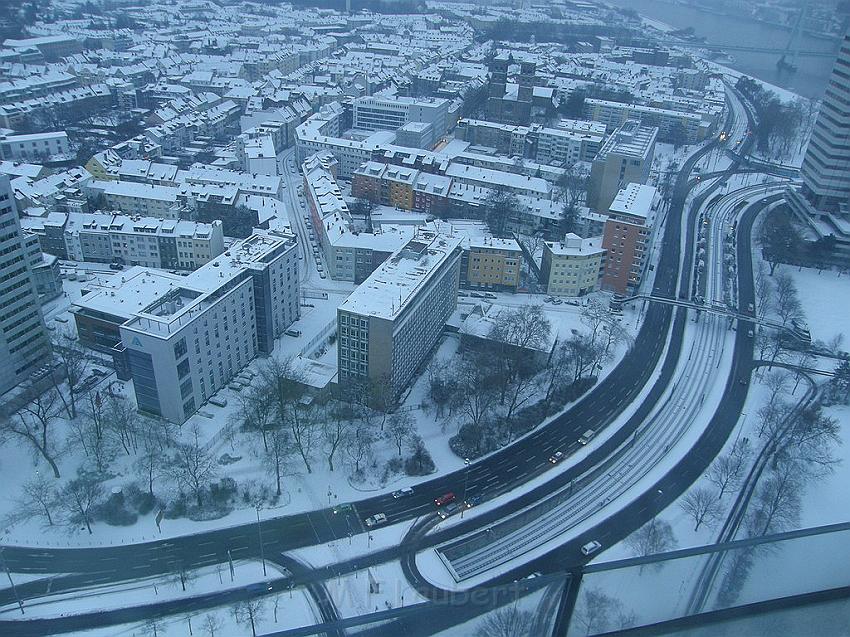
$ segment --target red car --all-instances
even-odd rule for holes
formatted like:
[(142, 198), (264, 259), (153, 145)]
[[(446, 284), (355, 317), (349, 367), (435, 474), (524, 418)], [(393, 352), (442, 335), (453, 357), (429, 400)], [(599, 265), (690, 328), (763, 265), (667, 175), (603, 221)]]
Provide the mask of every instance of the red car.
[(435, 499), (434, 502), (437, 507), (440, 507), (452, 502), (456, 499), (455, 493), (449, 492)]

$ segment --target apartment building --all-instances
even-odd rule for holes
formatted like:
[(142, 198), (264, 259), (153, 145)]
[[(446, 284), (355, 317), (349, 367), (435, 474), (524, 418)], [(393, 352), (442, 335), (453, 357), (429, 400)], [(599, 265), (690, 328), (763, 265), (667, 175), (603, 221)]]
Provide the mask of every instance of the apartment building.
[(520, 246), (515, 239), (483, 237), (463, 240), (462, 245), (463, 250), (461, 268), (461, 286), (475, 289), (502, 290), (515, 292), (520, 284), (522, 253)]
[(299, 317), (299, 296), (297, 242), (293, 234), (258, 233), (243, 240), (215, 259), (134, 312), (132, 317), (120, 326), (121, 344), (129, 365), (139, 409), (181, 424), (212, 395), (223, 387), (258, 354), (271, 354), (275, 340)]
[(620, 126), (631, 120), (639, 121), (643, 126), (659, 128), (658, 139), (663, 142), (693, 144), (706, 139), (712, 132), (718, 121), (718, 114), (716, 110), (696, 113), (691, 110), (676, 110), (636, 104), (631, 104), (588, 98), (585, 102), (585, 114), (588, 119), (604, 123), (610, 130)]
[(67, 134), (63, 131), (8, 136), (4, 135), (0, 136), (0, 159), (8, 160), (25, 161), (32, 159), (37, 160), (43, 160), (58, 155), (67, 155), (70, 151)]
[(649, 176), (653, 159), (657, 134), (656, 128), (642, 126), (636, 120), (629, 120), (621, 125), (604, 143), (592, 163), (587, 195), (587, 206), (600, 212), (607, 209), (617, 194), (628, 183), (645, 184)]
[(95, 198), (102, 197), (102, 208), (117, 210), (129, 215), (136, 215), (166, 219), (177, 219), (180, 214), (179, 189), (175, 187), (134, 182), (116, 181), (101, 181), (93, 180), (87, 184), (86, 191), (89, 197)]
[(602, 283), (604, 288), (621, 294), (635, 291), (640, 284), (647, 262), (647, 250), (651, 237), (656, 195), (656, 188), (638, 184), (630, 184), (620, 190), (608, 210), (608, 218), (605, 222), (603, 231), (602, 246), (606, 252)]
[(456, 307), (461, 255), (460, 239), (420, 230), (406, 245), (378, 268), (339, 306), (337, 312), (339, 382), (345, 383), (370, 381), (384, 383), (395, 396), (403, 391), (426, 356), (437, 343), (447, 320)]
[(573, 233), (567, 233), (562, 241), (552, 242), (545, 242), (541, 266), (541, 279), (546, 285), (546, 293), (553, 296), (581, 296), (597, 290), (601, 278), (606, 251), (602, 246), (602, 236), (584, 239)]
[(0, 175), (0, 353), (3, 363), (0, 367), (0, 393), (5, 393), (26, 379), (49, 355), (49, 341), (41, 313), (41, 307), (25, 249), (23, 236), (9, 179), (7, 175)]
[(107, 263), (116, 262), (126, 265), (139, 265), (151, 268), (193, 270), (203, 265), (224, 251), (224, 239), (222, 222), (218, 220), (208, 223), (169, 219), (165, 220), (152, 217), (132, 217), (123, 215), (102, 213), (52, 213), (44, 218), (23, 218), (22, 223), (27, 231), (38, 236), (43, 251), (63, 259), (78, 261)]
[(372, 232), (356, 231), (347, 205), (333, 176), (321, 161), (308, 161), (303, 165), (306, 197), (313, 227), (322, 250), (329, 276), (333, 279), (361, 283), (392, 254), (399, 249), (412, 238), (414, 231), (412, 227), (399, 227), (388, 225)]

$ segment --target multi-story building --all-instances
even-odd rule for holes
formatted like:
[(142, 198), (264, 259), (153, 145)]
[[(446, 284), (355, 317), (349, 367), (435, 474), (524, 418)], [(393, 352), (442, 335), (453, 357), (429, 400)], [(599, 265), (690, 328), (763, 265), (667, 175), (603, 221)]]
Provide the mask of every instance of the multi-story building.
[(164, 219), (178, 219), (180, 212), (180, 204), (178, 200), (179, 189), (175, 187), (133, 182), (115, 181), (99, 181), (93, 180), (86, 187), (87, 192), (91, 198), (102, 197), (103, 203), (101, 207), (120, 211), (129, 215), (139, 215)]
[(156, 297), (153, 301), (135, 311), (132, 317), (120, 326), (121, 346), (127, 358), (139, 409), (181, 424), (258, 354), (271, 354), (275, 341), (299, 315), (297, 241), (293, 234), (255, 233)]
[(656, 194), (656, 188), (638, 184), (629, 184), (616, 195), (608, 210), (608, 218), (604, 224), (602, 246), (606, 252), (602, 283), (604, 288), (622, 294), (631, 291), (635, 291), (640, 284), (647, 262), (647, 250), (651, 236)]
[(844, 36), (808, 145), (801, 168), (803, 183), (800, 189), (790, 188), (786, 194), (786, 202), (808, 231), (809, 238), (816, 240), (833, 237), (836, 252), (846, 259), (850, 258), (850, 148), (847, 144), (847, 130), (850, 120), (850, 37), (849, 30)]
[(413, 228), (392, 226), (371, 232), (355, 232), (349, 210), (337, 183), (322, 161), (318, 159), (304, 163), (304, 190), (313, 227), (325, 258), (328, 274), (334, 280), (354, 281), (359, 284), (393, 253), (413, 237)]
[(4, 135), (0, 136), (0, 158), (7, 160), (43, 160), (58, 155), (67, 155), (70, 150), (67, 133), (63, 131), (8, 136)]
[(26, 379), (49, 355), (49, 341), (41, 313), (41, 308), (25, 250), (22, 232), (9, 179), (6, 175), (0, 175), (0, 356), (2, 360), (0, 367), (0, 393), (4, 393)]
[(595, 291), (598, 287), (603, 270), (603, 266), (606, 250), (601, 247), (602, 237), (584, 239), (573, 233), (568, 233), (562, 241), (554, 242), (545, 242), (541, 267), (541, 279), (546, 285), (546, 293), (555, 296), (581, 296)]
[(381, 130), (396, 131), (408, 123), (415, 122), (430, 124), (433, 130), (433, 138), (439, 138), (447, 131), (449, 101), (441, 98), (418, 98), (377, 95), (356, 98), (353, 104), (354, 128), (373, 131)]
[(460, 239), (420, 230), (414, 238), (370, 275), (339, 307), (337, 313), (338, 335), (338, 366), (340, 383), (372, 381), (382, 383), (396, 396), (403, 390), (430, 350), (436, 345), (448, 318), (456, 307), (461, 255)]
[(465, 239), (462, 244), (463, 250), (461, 269), (461, 285), (472, 288), (516, 291), (520, 284), (522, 252), (518, 242), (514, 239), (486, 237), (485, 238)]
[(695, 113), (687, 110), (677, 110), (587, 98), (585, 102), (585, 112), (588, 119), (605, 124), (610, 130), (623, 125), (630, 120), (640, 121), (642, 125), (659, 129), (658, 137), (661, 142), (692, 144), (707, 138), (713, 131), (718, 119), (718, 114), (716, 110)]
[(587, 195), (587, 206), (600, 212), (607, 209), (617, 194), (628, 183), (645, 184), (649, 176), (657, 137), (657, 129), (643, 126), (635, 120), (629, 120), (621, 125), (605, 142), (592, 163)]
[(45, 218), (25, 218), (26, 229), (39, 236), (43, 251), (64, 259), (104, 263), (117, 262), (127, 265), (138, 265), (155, 268), (193, 270), (203, 265), (224, 251), (224, 238), (221, 220), (216, 220), (208, 224), (193, 221), (150, 217), (131, 217), (123, 215), (96, 213), (54, 213)]

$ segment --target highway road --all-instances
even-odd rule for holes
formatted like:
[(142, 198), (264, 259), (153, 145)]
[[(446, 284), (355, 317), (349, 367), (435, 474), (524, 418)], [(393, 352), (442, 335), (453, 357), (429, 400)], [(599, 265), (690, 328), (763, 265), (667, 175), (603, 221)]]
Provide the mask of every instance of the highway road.
[[(634, 348), (611, 374), (565, 415), (508, 448), (474, 464), (468, 471), (468, 493), (488, 497), (509, 490), (548, 469), (548, 458), (552, 450), (569, 446), (588, 425), (601, 429), (638, 396), (662, 356), (669, 326), (673, 323), (673, 337), (660, 379), (641, 406), (647, 414), (671, 379), (679, 353), (673, 346), (681, 342), (685, 312), (654, 304), (649, 310)], [(31, 573), (69, 572), (77, 575), (54, 579), (54, 590), (63, 585), (77, 586), (169, 573), (177, 562), (197, 566), (225, 561), (228, 549), (235, 559), (257, 556), (259, 547), (253, 524), (191, 536), (139, 545), (93, 549), (34, 549), (8, 546), (6, 555), (10, 570)], [(325, 542), (354, 533), (363, 533), (362, 519), (375, 512), (386, 512), (393, 523), (426, 514), (433, 515), (433, 495), (451, 490), (460, 493), (465, 476), (461, 471), (422, 483), (412, 497), (400, 501), (384, 495), (354, 503), (351, 509), (335, 513), (329, 509), (264, 522), (262, 532), (266, 554)], [(626, 427), (575, 467), (556, 476), (550, 483), (523, 495), (497, 511), (470, 519), (448, 532), (439, 532), (430, 537), (428, 542), (441, 542), (529, 505), (593, 467), (634, 431)], [(674, 296), (679, 285), (678, 266), (681, 249), (681, 224), (668, 223), (653, 293)], [(640, 521), (641, 510), (629, 508), (613, 516), (596, 534), (608, 543)], [(688, 189), (687, 175), (698, 156), (686, 164), (674, 191), (672, 210), (681, 216)], [(642, 503), (643, 514), (665, 504), (688, 484), (671, 483), (663, 498)], [(583, 561), (577, 549), (579, 538), (565, 547), (571, 558), (560, 564), (577, 564)], [(24, 596), (43, 594), (43, 583), (20, 586)], [(401, 550), (393, 546), (394, 551), (368, 559), (388, 559), (391, 552), (398, 556)], [(733, 377), (749, 370), (733, 363)], [(746, 342), (736, 342), (736, 357), (740, 348), (746, 353)], [(689, 273), (683, 273), (684, 289), (688, 289)], [(741, 393), (740, 386), (732, 386), (731, 394)], [(692, 249), (690, 241), (685, 241), (685, 253)]]

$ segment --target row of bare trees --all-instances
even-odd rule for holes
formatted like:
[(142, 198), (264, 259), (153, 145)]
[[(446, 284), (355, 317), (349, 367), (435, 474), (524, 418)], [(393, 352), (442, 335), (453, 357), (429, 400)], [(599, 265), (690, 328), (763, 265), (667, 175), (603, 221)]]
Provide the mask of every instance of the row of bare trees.
[(401, 457), (404, 449), (416, 443), (414, 420), (408, 410), (391, 411), (394, 407), (387, 383), (372, 382), (367, 385), (344, 388), (335, 396), (322, 402), (314, 401), (308, 396), (303, 379), (290, 360), (271, 360), (265, 365), (253, 386), (241, 394), (234, 422), (239, 429), (254, 434), (265, 466), (274, 479), (278, 496), (282, 491), (282, 479), (291, 469), (293, 459), (300, 461), (307, 473), (312, 473), (317, 456), (323, 457), (330, 471), (338, 470), (340, 462), (347, 465), (354, 475), (361, 475), (372, 460), (374, 447), (381, 439), (390, 441)]
[(485, 339), (465, 337), (459, 363), (452, 368), (429, 366), (429, 397), (439, 418), (458, 423), (458, 432), (450, 443), (455, 452), (464, 457), (475, 457), (509, 443), (576, 396), (577, 388), (583, 381), (596, 375), (604, 362), (628, 336), (613, 316), (599, 303), (590, 300), (582, 310), (582, 321), (587, 329), (583, 332), (576, 331), (561, 340), (553, 339), (549, 322), (540, 306), (529, 305), (501, 311), (493, 320), (493, 324)]

